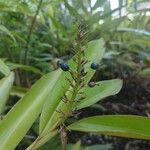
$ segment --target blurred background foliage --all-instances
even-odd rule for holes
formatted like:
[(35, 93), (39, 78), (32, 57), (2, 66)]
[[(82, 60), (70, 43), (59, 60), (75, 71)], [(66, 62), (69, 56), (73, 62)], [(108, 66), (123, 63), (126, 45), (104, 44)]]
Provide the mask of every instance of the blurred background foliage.
[[(149, 79), (150, 75), (150, 4), (149, 0), (10, 0), (0, 0), (0, 58), (5, 61), (8, 66), (13, 70), (15, 70), (15, 86), (29, 87), (43, 74), (56, 69), (56, 59), (62, 59), (66, 60), (72, 56), (72, 49), (74, 46), (74, 42), (77, 32), (77, 25), (82, 21), (84, 21), (85, 29), (88, 31), (87, 42), (95, 39), (104, 38), (105, 42), (106, 52), (101, 66), (100, 74), (105, 78), (109, 78), (121, 76), (122, 78), (135, 77)], [(30, 144), (30, 137), (25, 142)], [(114, 3), (118, 4), (114, 7)], [(99, 76), (96, 80), (100, 80)], [(37, 128), (35, 124), (33, 128)]]
[[(150, 48), (150, 19), (149, 21), (150, 14), (149, 10), (150, 10), (149, 2), (144, 0), (121, 0), (117, 1), (101, 0), (86, 0), (82, 1), (78, 0), (39, 0), (15, 0), (11, 1), (7, 0), (0, 0), (0, 56), (7, 61), (12, 69), (21, 68), (21, 69), (38, 73), (41, 71), (45, 73), (55, 68), (53, 61), (56, 58), (61, 58), (66, 59), (70, 56), (74, 42), (73, 42), (77, 32), (77, 24), (82, 20), (84, 20), (87, 27), (88, 35), (87, 39), (88, 41), (102, 37), (105, 39), (107, 52), (105, 56), (103, 68), (107, 69), (108, 68), (114, 70), (114, 67), (119, 66), (122, 71), (126, 71), (122, 68), (126, 67), (126, 70), (132, 70), (136, 73), (138, 73), (142, 76), (147, 77), (149, 76), (149, 65), (150, 58), (149, 54)], [(23, 75), (18, 75), (17, 84), (21, 84), (21, 79)], [(37, 67), (38, 71), (26, 66), (22, 64)], [(119, 7), (113, 7), (116, 2)], [(20, 64), (22, 66), (17, 66), (16, 64)]]

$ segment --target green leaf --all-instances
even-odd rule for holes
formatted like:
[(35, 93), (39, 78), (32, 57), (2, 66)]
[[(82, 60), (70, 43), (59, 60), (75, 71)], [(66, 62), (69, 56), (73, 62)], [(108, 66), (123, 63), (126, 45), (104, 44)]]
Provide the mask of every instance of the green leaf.
[(67, 150), (73, 150), (71, 149), (76, 150), (112, 150), (112, 145), (110, 144), (101, 144), (93, 145), (85, 147), (86, 146), (81, 147), (81, 142), (79, 141), (75, 144), (67, 144)]
[(76, 9), (74, 8), (69, 4), (68, 4), (67, 0), (64, 0), (65, 6), (69, 11), (71, 15), (78, 19), (80, 19), (80, 16)]
[(1, 0), (0, 3), (0, 8), (1, 12), (14, 13), (21, 13), (25, 15), (32, 16), (33, 16), (34, 11), (33, 10), (31, 6), (34, 6), (34, 3), (30, 1), (30, 5), (28, 2), (28, 4), (24, 2), (21, 2), (17, 0), (11, 1), (5, 0)]
[(0, 80), (0, 114), (2, 112), (5, 105), (9, 96), (13, 83), (14, 79), (14, 73), (12, 72), (9, 74), (10, 75)]
[(10, 71), (7, 65), (0, 59), (0, 72), (1, 72), (6, 76), (8, 76), (10, 73)]
[(150, 36), (150, 32), (149, 32), (145, 30), (136, 29), (130, 28), (117, 28), (117, 31), (120, 32), (129, 32), (133, 33), (138, 34), (149, 36)]
[(90, 106), (91, 105), (106, 97), (117, 94), (120, 90), (122, 86), (122, 80), (118, 79), (112, 79), (114, 80), (109, 80), (98, 82), (96, 86), (92, 88), (90, 87), (88, 87), (83, 90), (86, 98), (79, 103), (78, 104), (76, 107), (76, 109), (79, 109)]
[(97, 0), (95, 4), (92, 9), (93, 10), (94, 10), (100, 7), (104, 4), (105, 0)]
[(73, 145), (71, 150), (80, 150), (81, 146), (81, 141), (79, 141), (74, 145)]
[(20, 64), (11, 63), (7, 63), (7, 64), (10, 68), (12, 70), (19, 68), (29, 72), (37, 73), (38, 74), (43, 75), (43, 73), (38, 69), (32, 66)]
[(94, 14), (90, 16), (92, 17), (89, 17), (88, 21), (87, 19), (87, 24), (90, 26), (98, 22), (100, 22), (98, 21), (102, 18), (99, 14), (101, 13), (99, 11)]
[[(58, 79), (57, 82), (53, 88), (51, 95), (48, 98), (43, 108), (40, 119), (40, 125), (39, 132), (41, 133), (47, 125), (47, 129), (53, 126), (51, 125), (53, 121), (51, 121), (57, 119), (56, 116), (57, 112), (56, 111), (57, 108), (59, 110), (58, 106), (59, 107), (63, 108), (62, 103), (62, 102), (60, 99), (69, 88), (69, 86), (68, 81), (65, 80), (68, 75), (69, 77), (69, 74), (63, 72)], [(103, 39), (99, 39), (99, 40), (92, 41), (88, 43), (87, 48), (87, 50), (85, 50), (85, 56), (89, 62), (85, 67), (86, 71), (88, 72), (87, 77), (85, 81), (89, 81), (95, 72), (91, 68), (90, 70), (90, 65), (92, 61), (97, 62), (101, 60), (104, 54), (105, 49), (104, 48), (104, 43)], [(71, 61), (69, 61), (69, 66), (70, 64), (71, 68), (74, 68), (74, 63), (71, 59)], [(64, 106), (64, 103), (63, 104)]]
[(58, 29), (56, 30), (62, 31), (59, 33), (61, 33), (65, 36), (67, 36), (67, 33), (65, 27), (62, 25), (64, 24), (62, 24), (58, 21), (57, 21), (55, 17), (50, 16), (50, 18), (51, 20), (55, 30)]
[(39, 132), (40, 134), (45, 127), (50, 118), (55, 111), (60, 101), (60, 98), (68, 88), (69, 87), (69, 83), (65, 80), (65, 78), (68, 73), (62, 72), (61, 73), (57, 79), (56, 84), (52, 86), (52, 91), (47, 99), (43, 107), (40, 118)]
[(0, 30), (4, 32), (10, 36), (12, 38), (15, 43), (16, 43), (16, 39), (15, 38), (12, 34), (5, 26), (1, 25), (0, 26)]
[(18, 86), (13, 86), (13, 87), (10, 94), (13, 96), (23, 97), (27, 92), (29, 90), (27, 88), (17, 87)]
[(149, 67), (147, 68), (146, 68), (140, 71), (139, 74), (141, 77), (150, 78), (150, 67)]
[[(88, 146), (86, 150), (112, 150), (113, 148), (111, 144), (100, 144), (98, 145), (99, 144), (95, 145)], [(84, 148), (84, 150), (85, 150), (85, 149)]]
[(0, 134), (1, 132), (0, 141), (0, 148), (3, 149), (11, 150), (15, 148), (25, 135), (36, 119), (41, 111), (46, 98), (51, 92), (52, 88), (55, 84), (61, 72), (62, 71), (58, 70), (44, 76), (33, 85), (32, 87), (22, 99), (18, 101), (16, 105), (12, 108), (0, 123)]
[(94, 132), (94, 133), (110, 135), (117, 136), (133, 138), (144, 139), (149, 139), (150, 141), (150, 118), (146, 117), (137, 116), (131, 115), (106, 115), (102, 116), (96, 116), (83, 119), (76, 122), (68, 126), (68, 129), (71, 130), (86, 132)]
[(60, 136), (58, 135), (56, 136), (50, 140), (45, 144), (38, 149), (39, 150), (51, 150), (49, 149), (54, 150), (61, 150), (62, 146), (61, 145)]

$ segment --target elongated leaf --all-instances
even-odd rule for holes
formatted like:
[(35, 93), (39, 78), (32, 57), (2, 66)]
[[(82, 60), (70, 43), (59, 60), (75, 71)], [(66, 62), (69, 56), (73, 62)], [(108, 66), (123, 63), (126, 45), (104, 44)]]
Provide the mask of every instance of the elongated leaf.
[(20, 87), (14, 86), (13, 87), (10, 94), (13, 96), (17, 96), (21, 98), (22, 97), (26, 95), (24, 94), (26, 94), (28, 90), (29, 89)]
[(19, 68), (24, 70), (27, 71), (40, 74), (43, 75), (43, 73), (38, 69), (32, 66), (20, 64), (11, 63), (7, 63), (8, 67), (9, 66), (11, 70)]
[(55, 111), (60, 101), (60, 98), (65, 92), (69, 86), (69, 84), (65, 79), (65, 77), (67, 73), (62, 72), (62, 73), (57, 80), (56, 84), (54, 85), (51, 93), (49, 97), (47, 97), (47, 99), (42, 110), (41, 116), (40, 119), (39, 133), (41, 133), (44, 128), (52, 115)]
[(6, 77), (1, 80), (0, 81), (0, 113), (1, 113), (6, 103), (10, 93), (12, 85), (13, 85), (14, 78), (14, 74), (12, 71), (9, 75), (9, 76)]
[(46, 98), (51, 91), (57, 80), (62, 71), (61, 70), (57, 70), (57, 71), (50, 73), (44, 76), (38, 81), (33, 85), (33, 86), (21, 100), (17, 102), (17, 103), (6, 116), (0, 124), (0, 149), (5, 149), (10, 150), (14, 149), (24, 136), (40, 113)]
[(112, 150), (113, 148), (114, 147), (110, 145), (112, 144), (98, 144), (100, 145), (96, 144), (98, 145), (92, 145), (87, 147), (87, 149), (85, 148), (84, 150)]
[(74, 17), (79, 19), (80, 17), (80, 16), (76, 10), (76, 9), (71, 6), (67, 1), (68, 0), (64, 0), (65, 6), (69, 11), (72, 16), (74, 16)]
[(79, 141), (74, 145), (73, 146), (71, 150), (80, 150), (81, 148), (81, 141)]
[(97, 9), (97, 8), (102, 6), (104, 4), (105, 0), (97, 0), (95, 4), (92, 9), (92, 10)]
[(16, 41), (16, 40), (9, 30), (4, 26), (2, 25), (0, 25), (0, 30), (4, 32), (10, 36), (13, 40), (15, 43)]
[(102, 116), (96, 116), (83, 119), (72, 124), (68, 126), (68, 129), (71, 130), (87, 132), (92, 132), (100, 134), (104, 134), (109, 135), (126, 137), (142, 139), (149, 139), (150, 141), (150, 118), (131, 115), (106, 115)]
[[(48, 98), (43, 108), (40, 119), (40, 134), (45, 127), (48, 123), (47, 128), (51, 127), (50, 122), (51, 122), (50, 118), (52, 117), (52, 114), (54, 118), (57, 119), (55, 115), (56, 115), (56, 113), (55, 111), (58, 106), (59, 102), (60, 104), (60, 99), (69, 87), (68, 81), (65, 80), (66, 77), (69, 76), (67, 73), (63, 73), (58, 80), (54, 87), (53, 86), (53, 91), (50, 97), (51, 98)], [(85, 56), (89, 62), (85, 67), (86, 71), (88, 72), (86, 81), (88, 82), (91, 78), (93, 75), (95, 71), (94, 72), (91, 68), (90, 70), (90, 65), (92, 61), (97, 62), (101, 60), (104, 54), (104, 41), (101, 39), (97, 40), (96, 40), (89, 43), (87, 47), (87, 50), (85, 50)], [(74, 64), (72, 60), (69, 63), (69, 64), (73, 70), (74, 67)], [(58, 107), (62, 107), (64, 106), (60, 106)]]
[(139, 72), (139, 74), (141, 77), (150, 78), (150, 67), (149, 67), (147, 68), (146, 68)]
[[(39, 148), (38, 150), (50, 150), (48, 149), (55, 150), (61, 150), (61, 147), (62, 149), (60, 138), (58, 134), (57, 136), (56, 136), (50, 140), (44, 145)], [(68, 150), (68, 149), (67, 148), (67, 150)]]
[(8, 76), (10, 72), (10, 71), (7, 65), (0, 59), (0, 72), (1, 72), (6, 76)]
[(81, 109), (82, 108), (87, 107), (106, 97), (109, 96), (117, 94), (120, 90), (122, 86), (122, 80), (118, 79), (112, 79), (114, 80), (109, 80), (98, 82), (96, 86), (92, 88), (88, 87), (85, 90), (84, 88), (84, 93), (86, 98), (79, 103), (77, 104), (79, 105), (75, 106), (77, 109)]
[(54, 27), (54, 28), (58, 30), (59, 29), (64, 36), (67, 36), (67, 33), (64, 26), (58, 21), (55, 19), (55, 17), (50, 16), (50, 18)]
[(145, 36), (150, 36), (150, 32), (143, 30), (138, 29), (126, 28), (118, 28), (117, 31), (122, 32), (132, 32), (136, 34), (147, 35)]
[(16, 0), (12, 1), (4, 0), (6, 1), (2, 0), (0, 2), (0, 10), (3, 12), (13, 13), (11, 12), (15, 13), (13, 12), (17, 13), (21, 13), (25, 15), (32, 16), (33, 16), (35, 9), (34, 11), (31, 7), (32, 4), (32, 6), (35, 4), (30, 1), (32, 3), (28, 4), (30, 3), (26, 4), (28, 3), (25, 4), (24, 2), (17, 3), (20, 1)]

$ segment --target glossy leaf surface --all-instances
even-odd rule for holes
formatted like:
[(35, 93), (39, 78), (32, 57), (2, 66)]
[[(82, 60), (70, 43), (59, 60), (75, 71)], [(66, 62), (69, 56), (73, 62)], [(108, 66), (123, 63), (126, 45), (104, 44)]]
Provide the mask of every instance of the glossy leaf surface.
[(117, 136), (133, 138), (142, 139), (149, 139), (150, 141), (150, 118), (146, 117), (137, 116), (131, 115), (106, 115), (102, 116), (96, 116), (83, 119), (76, 122), (68, 126), (68, 129), (71, 130), (86, 132), (93, 132), (99, 134), (103, 134)]
[(91, 88), (92, 87), (88, 87), (83, 90), (86, 98), (79, 103), (78, 104), (76, 107), (78, 109), (79, 109), (90, 106), (91, 105), (106, 97), (117, 94), (120, 90), (122, 86), (122, 80), (118, 79), (112, 79), (114, 80), (109, 80), (98, 82), (96, 86), (95, 84), (95, 87)]
[(62, 71), (58, 70), (44, 76), (38, 81), (33, 85), (33, 86), (22, 99), (18, 101), (16, 105), (11, 109), (1, 122), (0, 125), (0, 134), (1, 132), (0, 141), (0, 150), (1, 150), (5, 149), (10, 150), (14, 149), (21, 140), (25, 135), (31, 126), (38, 116), (41, 111), (46, 98), (51, 92), (52, 88), (56, 82), (61, 72)]

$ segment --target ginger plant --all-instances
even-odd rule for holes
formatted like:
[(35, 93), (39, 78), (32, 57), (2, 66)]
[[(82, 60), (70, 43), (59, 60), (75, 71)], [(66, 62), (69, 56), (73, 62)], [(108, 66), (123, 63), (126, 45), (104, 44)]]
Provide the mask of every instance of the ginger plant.
[[(83, 93), (83, 89), (89, 86), (89, 82), (94, 73), (98, 68), (99, 67), (98, 63), (99, 59), (98, 57), (92, 61), (88, 59), (88, 57), (92, 57), (90, 55), (87, 57), (88, 53), (86, 51), (85, 40), (86, 35), (87, 37), (87, 33), (84, 29), (82, 25), (80, 25), (79, 24), (77, 37), (75, 43), (75, 47), (73, 51), (75, 55), (73, 56), (72, 60), (67, 63), (62, 61), (58, 63), (63, 72), (64, 76), (64, 81), (62, 87), (60, 86), (61, 90), (66, 88), (63, 86), (69, 85), (69, 88), (63, 92), (63, 94), (59, 97), (60, 101), (56, 108), (45, 127), (36, 140), (28, 149), (35, 149), (39, 147), (41, 142), (45, 143), (42, 140), (47, 137), (48, 139), (49, 135), (48, 133), (55, 131), (60, 132), (62, 144), (63, 149), (65, 150), (66, 148), (67, 138), (65, 132), (65, 121), (68, 117), (72, 116), (76, 113), (77, 109), (76, 107), (80, 102), (86, 98), (86, 96), (84, 92)], [(42, 112), (41, 119), (41, 123), (43, 114)], [(104, 48), (103, 51), (104, 53)]]
[(67, 132), (73, 129), (71, 125), (66, 124), (66, 120), (71, 116), (74, 116), (78, 110), (91, 105), (108, 96), (113, 95), (119, 92), (122, 86), (122, 81), (118, 79), (103, 81), (96, 83), (90, 82), (95, 72), (99, 67), (99, 63), (103, 56), (105, 51), (104, 46), (104, 40), (100, 39), (86, 43), (82, 38), (86, 35), (84, 31), (79, 29), (78, 35), (76, 39), (74, 54), (73, 58), (67, 62), (60, 62), (60, 68), (45, 75), (34, 84), (29, 90), (13, 107), (4, 117), (4, 118), (0, 123), (0, 150), (5, 150), (3, 149), (11, 150), (15, 149), (15, 148), (26, 134), (27, 132), (40, 114), (39, 125), (39, 133), (37, 138), (26, 150), (33, 150), (37, 149), (58, 134), (60, 134), (63, 149), (66, 150), (67, 138)]

